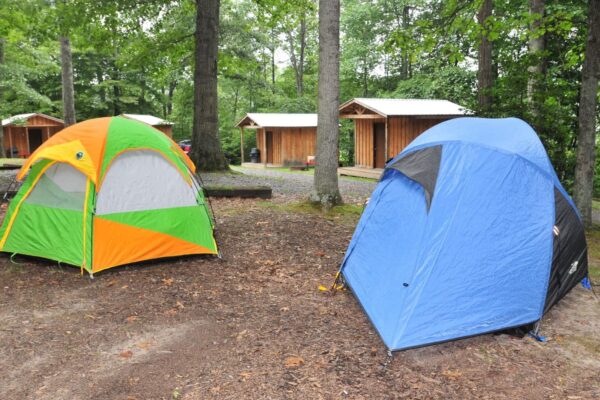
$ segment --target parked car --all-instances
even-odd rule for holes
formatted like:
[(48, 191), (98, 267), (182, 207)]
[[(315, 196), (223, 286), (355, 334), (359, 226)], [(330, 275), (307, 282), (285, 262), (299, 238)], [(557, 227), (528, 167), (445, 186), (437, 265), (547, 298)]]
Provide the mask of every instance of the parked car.
[(178, 144), (183, 151), (187, 154), (188, 154), (191, 149), (191, 143), (192, 143), (191, 139), (186, 139), (179, 141)]

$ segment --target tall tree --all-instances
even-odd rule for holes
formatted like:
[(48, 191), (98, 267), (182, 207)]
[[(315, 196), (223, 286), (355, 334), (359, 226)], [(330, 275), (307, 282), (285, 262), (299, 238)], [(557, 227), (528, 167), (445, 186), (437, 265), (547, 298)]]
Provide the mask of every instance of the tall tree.
[(485, 113), (491, 111), (492, 101), (493, 74), (492, 57), (492, 42), (489, 37), (488, 33), (489, 27), (489, 18), (492, 16), (493, 4), (492, 0), (482, 0), (480, 8), (478, 12), (477, 17), (481, 32), (478, 56), (478, 102), (480, 110)]
[(67, 36), (60, 36), (59, 40), (60, 42), (61, 66), (62, 95), (63, 109), (63, 119), (66, 127), (76, 123), (75, 111), (74, 88), (73, 78), (72, 55), (70, 41)]
[(596, 138), (596, 131), (598, 84), (600, 76), (600, 0), (589, 0), (588, 30), (585, 51), (585, 58), (583, 63), (582, 72), (578, 121), (578, 137), (575, 176), (574, 199), (582, 215), (585, 225), (592, 225), (592, 201), (596, 148), (595, 144)]
[(208, 171), (229, 169), (221, 147), (219, 136), (217, 75), (219, 16), (220, 0), (196, 0), (195, 62), (194, 77), (194, 113), (191, 158), (200, 170)]
[[(295, 73), (296, 87), (296, 92), (298, 97), (302, 97), (304, 90), (304, 76), (305, 62), (306, 40), (307, 29), (306, 24), (306, 11), (303, 11), (300, 16), (298, 32), (295, 36), (291, 30), (286, 31), (289, 47), (290, 60)], [(299, 50), (295, 50), (297, 46)]]
[[(2, 37), (0, 37), (0, 101), (3, 101), (3, 96), (4, 74), (4, 53), (5, 39)], [(5, 152), (3, 127), (1, 123), (0, 124), (0, 158), (4, 158), (6, 156)], [(1, 122), (3, 114), (2, 106), (0, 106), (0, 123)]]
[(337, 204), (341, 203), (342, 199), (339, 191), (337, 170), (338, 166), (339, 140), (339, 84), (340, 52), (339, 37), (340, 15), (340, 0), (319, 0), (319, 62), (318, 85), (318, 118), (316, 164), (314, 180), (315, 190), (312, 196), (312, 201), (321, 205), (324, 209), (328, 209)]
[(528, 78), (527, 93), (528, 101), (531, 106), (534, 117), (538, 117), (539, 111), (534, 97), (539, 87), (540, 79), (544, 72), (545, 63), (543, 54), (545, 46), (545, 36), (544, 32), (541, 28), (545, 11), (545, 0), (529, 0), (529, 12), (531, 20), (530, 29), (530, 36), (528, 44), (528, 49), (534, 63), (528, 67), (529, 76)]

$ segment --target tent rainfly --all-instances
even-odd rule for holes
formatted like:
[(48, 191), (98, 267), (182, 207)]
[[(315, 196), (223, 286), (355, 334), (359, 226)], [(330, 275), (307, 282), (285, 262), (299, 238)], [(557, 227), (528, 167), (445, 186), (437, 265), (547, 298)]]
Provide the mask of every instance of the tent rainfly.
[(217, 254), (217, 246), (213, 236), (213, 224), (197, 179), (193, 163), (170, 138), (148, 125), (122, 117), (108, 117), (89, 120), (70, 126), (49, 139), (32, 154), (17, 175), (17, 179), (25, 181), (10, 204), (0, 231), (0, 251), (42, 257), (77, 266), (91, 274), (112, 267), (144, 260), (192, 254)]
[(341, 268), (342, 276), (360, 302), (388, 348), (398, 350), (516, 327), (526, 327), (540, 320), (544, 314), (588, 274), (587, 247), (582, 223), (573, 202), (560, 183), (540, 140), (530, 126), (517, 118), (487, 119), (466, 117), (443, 122), (423, 133), (388, 164), (357, 226)]

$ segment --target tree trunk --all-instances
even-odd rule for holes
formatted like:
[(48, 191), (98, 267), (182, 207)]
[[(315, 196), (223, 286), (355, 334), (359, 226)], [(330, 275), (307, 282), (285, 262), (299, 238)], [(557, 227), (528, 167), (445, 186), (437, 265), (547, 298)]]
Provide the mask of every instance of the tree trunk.
[[(306, 16), (304, 13), (300, 21), (300, 28), (296, 39), (290, 30), (287, 32), (287, 36), (290, 53), (290, 61), (295, 74), (296, 88), (297, 96), (300, 97), (303, 95), (303, 83), (304, 65), (306, 41)], [(300, 47), (298, 56), (296, 55), (295, 46), (295, 41), (298, 40)]]
[[(409, 78), (409, 59), (408, 50), (405, 44), (401, 51), (401, 79), (405, 80)], [(409, 24), (409, 19), (410, 13), (409, 15), (410, 7), (404, 5), (402, 13), (402, 28), (405, 35), (407, 31)]]
[[(4, 101), (3, 94), (2, 90), (5, 78), (3, 70), (4, 58), (4, 52), (5, 38), (0, 37), (0, 103)], [(0, 123), (0, 158), (6, 157), (5, 149), (4, 144), (4, 134), (2, 124)], [(0, 121), (2, 120), (3, 113), (4, 111), (0, 105)]]
[(493, 86), (492, 55), (492, 43), (488, 38), (486, 23), (488, 18), (492, 15), (492, 11), (493, 7), (492, 0), (483, 0), (482, 4), (477, 16), (479, 25), (482, 32), (480, 37), (481, 41), (479, 46), (478, 59), (478, 102), (480, 110), (485, 114), (491, 110), (492, 102), (492, 95), (491, 91)]
[(319, 61), (318, 84), (318, 119), (316, 164), (314, 180), (315, 190), (311, 197), (313, 202), (321, 205), (324, 209), (328, 209), (337, 204), (341, 203), (342, 199), (339, 191), (337, 174), (339, 150), (339, 124), (338, 120), (339, 108), (339, 62), (340, 53), (339, 40), (340, 0), (319, 0)]
[(219, 14), (220, 0), (196, 0), (195, 62), (194, 77), (194, 114), (192, 138), (191, 158), (199, 169), (204, 171), (227, 170), (228, 164), (223, 153), (219, 137), (217, 79), (218, 43)]
[(173, 100), (174, 92), (176, 88), (177, 84), (177, 80), (171, 80), (169, 84), (168, 90), (167, 101), (167, 105), (166, 109), (167, 113), (167, 117), (171, 115), (173, 110)]
[(271, 52), (271, 79), (272, 91), (273, 95), (275, 93), (276, 71), (275, 56), (275, 52), (276, 48), (274, 42), (270, 50)]
[(63, 112), (63, 118), (65, 126), (66, 127), (76, 123), (75, 110), (72, 59), (72, 55), (69, 37), (61, 36), (59, 40), (60, 41), (61, 59), (61, 70), (62, 90)]
[(545, 63), (543, 55), (545, 48), (545, 34), (539, 31), (544, 18), (545, 8), (545, 0), (529, 0), (529, 13), (534, 19), (530, 27), (530, 37), (528, 47), (529, 52), (533, 60), (533, 64), (528, 67), (527, 99), (531, 109), (535, 125), (539, 119), (539, 106), (535, 97), (540, 88), (540, 83), (545, 71)]
[(298, 95), (300, 98), (303, 94), (303, 89), (304, 89), (303, 85), (304, 69), (305, 60), (306, 38), (306, 14), (304, 14), (300, 22), (300, 49), (299, 72), (298, 91)]
[(595, 149), (598, 83), (600, 72), (600, 0), (589, 0), (588, 32), (583, 65), (578, 121), (578, 140), (576, 160), (574, 195), (574, 200), (583, 218), (584, 223), (589, 226), (592, 224), (592, 200), (596, 149)]

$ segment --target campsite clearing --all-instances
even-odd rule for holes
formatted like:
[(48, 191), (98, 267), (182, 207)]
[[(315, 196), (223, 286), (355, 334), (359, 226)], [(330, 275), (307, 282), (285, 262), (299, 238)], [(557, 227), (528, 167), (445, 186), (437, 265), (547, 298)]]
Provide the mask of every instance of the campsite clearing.
[[(76, 268), (58, 267), (55, 263), (16, 256), (13, 264), (7, 255), (0, 256), (0, 398), (88, 399), (325, 398), (412, 398), (508, 399), (517, 398), (600, 398), (600, 305), (590, 292), (577, 287), (547, 315), (541, 332), (549, 337), (547, 344), (505, 335), (486, 335), (397, 353), (386, 368), (386, 349), (353, 296), (347, 292), (330, 293), (318, 291), (318, 285), (330, 285), (355, 227), (347, 215), (324, 218), (293, 203), (286, 205), (276, 198), (272, 208), (263, 200), (222, 199), (212, 202), (218, 217), (218, 236), (224, 260), (207, 256), (189, 257), (109, 270), (91, 280)], [(598, 250), (590, 250), (592, 268), (598, 272)]]

